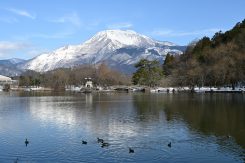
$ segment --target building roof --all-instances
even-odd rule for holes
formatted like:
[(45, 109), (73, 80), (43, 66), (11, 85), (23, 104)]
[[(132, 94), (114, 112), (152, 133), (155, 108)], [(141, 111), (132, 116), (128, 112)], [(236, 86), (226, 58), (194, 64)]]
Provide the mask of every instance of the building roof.
[(12, 79), (8, 77), (1, 75), (0, 76), (0, 81), (11, 81)]

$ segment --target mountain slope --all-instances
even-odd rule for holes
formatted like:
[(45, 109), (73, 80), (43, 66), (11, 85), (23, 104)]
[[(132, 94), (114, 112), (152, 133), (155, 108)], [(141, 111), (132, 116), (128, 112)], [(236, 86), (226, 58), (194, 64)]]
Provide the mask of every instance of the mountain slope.
[(72, 67), (77, 65), (86, 64), (99, 64), (103, 62), (107, 64), (111, 67), (127, 72), (131, 72), (134, 70), (133, 65), (141, 59), (143, 58), (160, 60), (162, 63), (167, 53), (177, 54), (181, 54), (184, 47), (178, 46), (172, 43), (168, 42), (162, 42), (154, 40), (148, 37), (129, 30), (125, 31), (121, 30), (107, 30), (99, 32), (94, 36), (90, 39), (82, 44), (78, 45), (70, 45), (62, 47), (54, 51), (49, 53), (45, 53), (38, 56), (25, 63), (20, 65), (20, 68), (33, 70), (41, 72), (47, 71), (62, 67)]
[(17, 65), (24, 63), (26, 60), (15, 58), (11, 58), (13, 59), (0, 60), (0, 74), (6, 76), (15, 76), (20, 75), (23, 71), (17, 67), (19, 66)]

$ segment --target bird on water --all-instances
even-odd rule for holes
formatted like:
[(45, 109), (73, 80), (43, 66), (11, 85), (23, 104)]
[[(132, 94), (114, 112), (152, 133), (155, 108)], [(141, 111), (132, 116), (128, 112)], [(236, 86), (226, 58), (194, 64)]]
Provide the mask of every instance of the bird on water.
[(26, 148), (27, 146), (29, 143), (29, 142), (26, 138), (25, 142)]
[(87, 144), (87, 141), (82, 140), (82, 144)]
[(109, 143), (107, 143), (103, 142), (101, 145), (102, 149), (104, 147), (108, 147), (109, 145)]
[(100, 143), (104, 143), (104, 140), (100, 138), (97, 138), (97, 142)]
[(134, 153), (134, 150), (131, 148), (129, 148), (129, 153)]
[(168, 145), (168, 147), (172, 148), (171, 147), (171, 142), (169, 142)]

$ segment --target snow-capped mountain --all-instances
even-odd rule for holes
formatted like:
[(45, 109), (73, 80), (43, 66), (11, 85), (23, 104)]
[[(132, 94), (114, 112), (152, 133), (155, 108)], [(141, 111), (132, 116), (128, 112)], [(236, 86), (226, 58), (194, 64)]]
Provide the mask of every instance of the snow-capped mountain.
[(11, 58), (13, 59), (0, 60), (0, 75), (11, 76), (15, 76), (20, 75), (23, 71), (21, 69), (17, 68), (18, 65), (25, 62), (26, 60), (15, 58)]
[(162, 42), (154, 40), (148, 37), (135, 32), (130, 30), (122, 31), (124, 30), (107, 30), (99, 32), (90, 39), (82, 44), (78, 45), (68, 45), (60, 48), (51, 52), (42, 54), (32, 59), (25, 63), (20, 65), (20, 68), (25, 69), (33, 70), (41, 72), (47, 71), (62, 67), (72, 67), (77, 65), (86, 64), (99, 64), (103, 62), (107, 63), (110, 67), (118, 69), (125, 72), (134, 70), (133, 65), (143, 58), (160, 60), (162, 63), (167, 53), (181, 54), (185, 47), (174, 44), (170, 42)]

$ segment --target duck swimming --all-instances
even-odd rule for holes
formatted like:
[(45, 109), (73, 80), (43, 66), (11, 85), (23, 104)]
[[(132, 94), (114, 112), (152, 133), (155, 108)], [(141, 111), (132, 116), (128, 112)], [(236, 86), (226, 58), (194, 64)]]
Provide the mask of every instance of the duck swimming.
[(103, 142), (101, 145), (102, 149), (104, 147), (108, 147), (109, 145), (109, 143), (107, 143)]
[(134, 153), (134, 150), (131, 148), (129, 148), (129, 153)]
[(82, 144), (87, 144), (87, 141), (82, 140)]
[(172, 148), (171, 147), (171, 142), (169, 142), (168, 145), (168, 147)]
[(25, 143), (26, 147), (29, 143), (29, 142), (26, 138)]
[(104, 140), (100, 138), (97, 138), (97, 142), (100, 143), (104, 143)]

